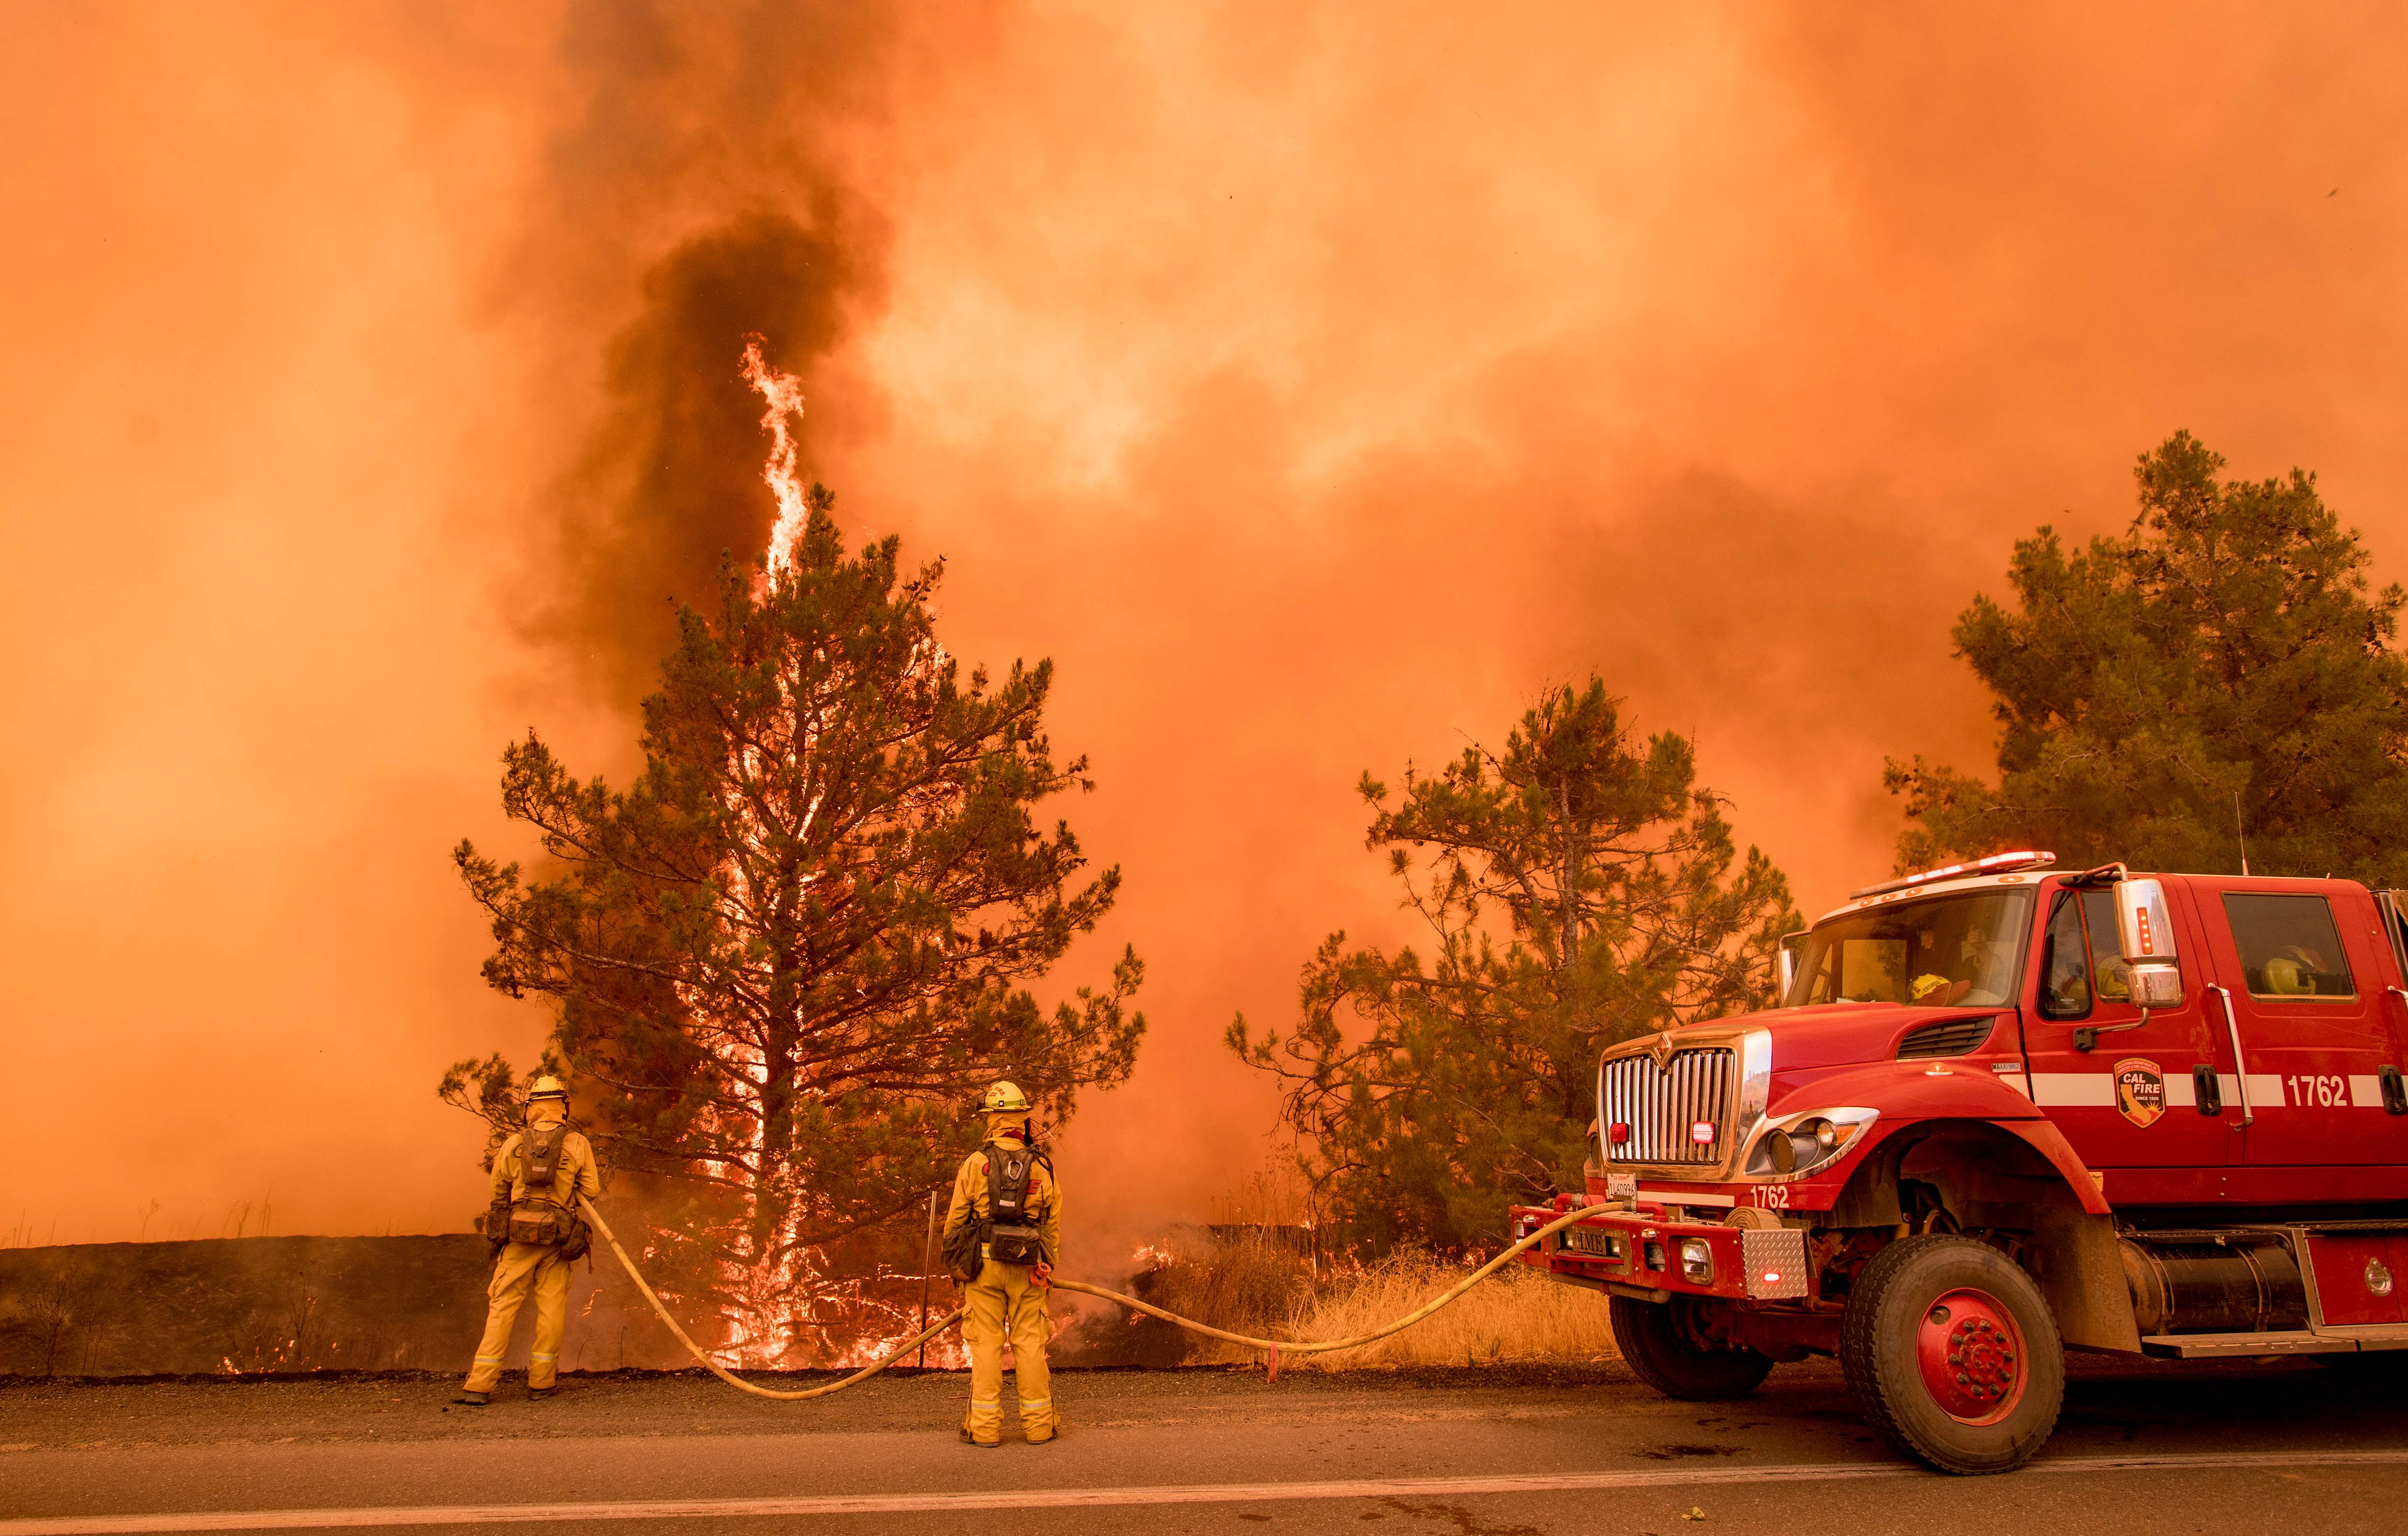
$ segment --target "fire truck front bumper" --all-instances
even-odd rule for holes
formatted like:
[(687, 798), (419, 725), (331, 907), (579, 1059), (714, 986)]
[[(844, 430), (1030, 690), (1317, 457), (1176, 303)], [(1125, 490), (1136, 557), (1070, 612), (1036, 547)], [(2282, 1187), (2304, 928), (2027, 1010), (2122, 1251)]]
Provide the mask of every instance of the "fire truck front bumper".
[[(1564, 1281), (1660, 1302), (1678, 1295), (1765, 1301), (1800, 1299), (1809, 1294), (1805, 1233), (1789, 1227), (1746, 1228), (1714, 1223), (1665, 1220), (1661, 1209), (1599, 1206), (1592, 1217), (1552, 1235), (1520, 1259)], [(1515, 1207), (1511, 1213), (1514, 1242), (1569, 1213), (1579, 1197), (1565, 1196), (1553, 1207)]]

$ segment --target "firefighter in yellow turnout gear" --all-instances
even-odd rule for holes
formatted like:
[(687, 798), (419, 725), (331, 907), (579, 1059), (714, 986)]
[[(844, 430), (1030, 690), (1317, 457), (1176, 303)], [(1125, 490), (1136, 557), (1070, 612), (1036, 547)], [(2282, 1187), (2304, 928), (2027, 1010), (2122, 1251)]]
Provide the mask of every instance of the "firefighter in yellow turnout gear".
[(555, 1077), (539, 1077), (528, 1096), (525, 1130), (506, 1140), (491, 1165), (492, 1208), (487, 1219), (487, 1237), (497, 1244), (497, 1257), (489, 1287), (489, 1314), (483, 1336), (457, 1402), (483, 1406), (498, 1380), (515, 1320), (531, 1290), (535, 1298), (536, 1313), (528, 1383), (530, 1399), (548, 1399), (553, 1388), (566, 1325), (570, 1261), (583, 1253), (587, 1229), (575, 1212), (577, 1196), (597, 1197), (600, 1187), (593, 1149), (585, 1137), (566, 1127), (566, 1092)]
[(1046, 1354), (1051, 1329), (1048, 1298), (1053, 1265), (1060, 1254), (1061, 1195), (1050, 1163), (1032, 1143), (1028, 1127), (1031, 1103), (1015, 1084), (1004, 1081), (988, 1089), (982, 1105), (989, 1127), (987, 1143), (962, 1162), (945, 1224), (946, 1253), (967, 1283), (963, 1330), (972, 1361), (970, 1400), (961, 1437), (977, 1447), (1000, 1444), (1002, 1354), (1008, 1340), (1014, 1354), (1015, 1383), (1025, 1437), (1031, 1445), (1051, 1442), (1060, 1427), (1052, 1401)]

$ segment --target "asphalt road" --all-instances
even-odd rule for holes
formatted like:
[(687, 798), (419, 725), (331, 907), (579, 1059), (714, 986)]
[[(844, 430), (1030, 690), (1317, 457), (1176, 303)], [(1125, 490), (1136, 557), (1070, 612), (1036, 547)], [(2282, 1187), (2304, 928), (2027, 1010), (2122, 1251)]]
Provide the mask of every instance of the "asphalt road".
[(1901, 1466), (1869, 1439), (1828, 1364), (1783, 1367), (1746, 1402), (1716, 1408), (1659, 1400), (1617, 1368), (1263, 1375), (1258, 1371), (1062, 1372), (1055, 1392), (1069, 1427), (1053, 1446), (1025, 1446), (1009, 1418), (1003, 1448), (973, 1451), (953, 1437), (967, 1385), (960, 1375), (888, 1376), (819, 1403), (764, 1403), (698, 1375), (567, 1378), (557, 1400), (530, 1404), (514, 1383), (486, 1410), (443, 1409), (452, 1384), (432, 1378), (0, 1385), (0, 1536), (74, 1531), (472, 1526), (530, 1523), (651, 1536), (698, 1530), (939, 1533), (988, 1530), (1509, 1535), (1543, 1532), (1916, 1532), (2398, 1531), (2408, 1527), (2408, 1368), (2392, 1379), (2343, 1380), (2304, 1361), (2194, 1371), (2080, 1363), (2056, 1438), (2041, 1462), (2007, 1477), (1948, 1479)]

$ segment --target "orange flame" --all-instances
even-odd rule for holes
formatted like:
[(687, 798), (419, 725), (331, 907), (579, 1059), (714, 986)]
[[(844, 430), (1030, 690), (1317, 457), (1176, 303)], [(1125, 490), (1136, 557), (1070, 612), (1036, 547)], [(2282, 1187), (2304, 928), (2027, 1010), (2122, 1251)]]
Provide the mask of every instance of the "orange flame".
[(758, 335), (747, 338), (740, 375), (768, 404), (760, 423), (771, 436), (772, 448), (762, 476), (778, 501), (779, 512), (767, 547), (767, 580), (774, 586), (790, 567), (806, 522), (805, 495), (798, 471), (799, 448), (789, 422), (799, 419), (803, 410), (802, 380), (798, 376), (770, 367), (762, 356), (762, 338)]

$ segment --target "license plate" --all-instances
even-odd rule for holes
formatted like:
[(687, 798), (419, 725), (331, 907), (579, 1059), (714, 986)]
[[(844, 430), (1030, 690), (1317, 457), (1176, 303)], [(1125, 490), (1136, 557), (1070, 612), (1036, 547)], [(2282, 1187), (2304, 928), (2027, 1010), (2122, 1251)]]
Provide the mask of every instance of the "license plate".
[(1607, 1232), (1591, 1228), (1576, 1227), (1567, 1230), (1564, 1236), (1564, 1246), (1571, 1251), (1601, 1257), (1614, 1257), (1616, 1251), (1613, 1236)]
[(1607, 1199), (1616, 1201), (1633, 1201), (1636, 1198), (1636, 1175), (1629, 1173), (1609, 1173), (1607, 1177)]

